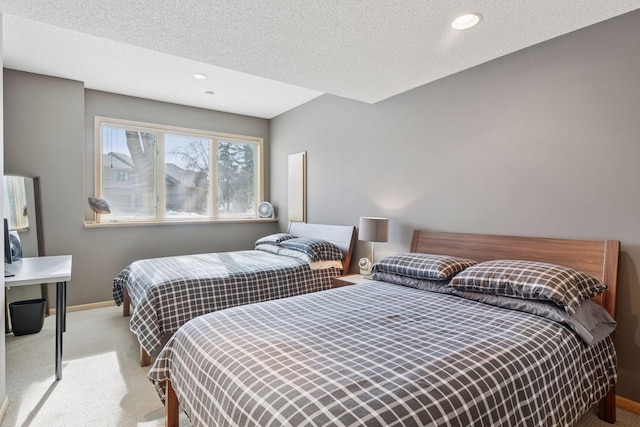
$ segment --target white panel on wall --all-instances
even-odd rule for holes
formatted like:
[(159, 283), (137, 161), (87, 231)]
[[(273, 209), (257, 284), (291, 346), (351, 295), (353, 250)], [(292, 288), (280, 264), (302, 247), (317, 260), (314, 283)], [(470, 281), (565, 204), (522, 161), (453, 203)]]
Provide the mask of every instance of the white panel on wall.
[(289, 221), (306, 222), (306, 152), (300, 152), (288, 156), (288, 217)]

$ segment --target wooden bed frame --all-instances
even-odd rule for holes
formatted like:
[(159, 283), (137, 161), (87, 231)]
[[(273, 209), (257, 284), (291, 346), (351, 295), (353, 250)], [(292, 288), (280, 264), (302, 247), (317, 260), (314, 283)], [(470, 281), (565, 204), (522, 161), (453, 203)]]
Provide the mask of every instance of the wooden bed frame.
[[(449, 255), (473, 259), (479, 262), (500, 259), (508, 259), (529, 260), (559, 264), (582, 271), (600, 280), (609, 286), (608, 290), (593, 300), (604, 307), (615, 318), (615, 302), (620, 242), (613, 240), (577, 240), (546, 238), (436, 232), (414, 230), (410, 252)], [(168, 381), (165, 400), (166, 420), (166, 427), (179, 427), (179, 403), (170, 381)], [(616, 418), (615, 386), (599, 403), (598, 417), (610, 423), (614, 423)]]
[[(298, 237), (323, 239), (336, 245), (343, 253), (343, 266), (342, 275), (348, 274), (349, 270), (354, 246), (356, 238), (356, 233), (355, 226), (330, 225), (322, 224), (311, 224), (299, 222), (290, 222), (288, 228), (288, 233)], [(125, 288), (123, 298), (123, 317), (130, 317), (130, 310), (132, 303), (131, 299)], [(150, 366), (151, 360), (150, 356), (144, 348), (140, 345), (140, 367)]]
[[(592, 299), (602, 306), (615, 318), (618, 262), (620, 242), (615, 240), (578, 240), (547, 238), (489, 235), (435, 232), (414, 230), (410, 252), (443, 254), (472, 259), (478, 262), (501, 259), (529, 260), (563, 265), (589, 274), (609, 286), (606, 292)], [(600, 400), (598, 414), (599, 418), (610, 423), (615, 423), (616, 416), (615, 385), (605, 397)]]

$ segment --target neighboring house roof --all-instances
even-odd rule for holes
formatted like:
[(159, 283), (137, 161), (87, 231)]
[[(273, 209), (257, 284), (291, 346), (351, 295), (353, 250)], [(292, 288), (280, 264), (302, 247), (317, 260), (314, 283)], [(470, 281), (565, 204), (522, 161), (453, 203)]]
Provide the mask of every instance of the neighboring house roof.
[(173, 163), (165, 163), (165, 180), (170, 181), (179, 182), (187, 186), (193, 187), (197, 187), (200, 182), (202, 176), (202, 172), (193, 171), (184, 169)]
[[(194, 187), (198, 186), (202, 177), (200, 172), (193, 171), (184, 169), (173, 163), (167, 163), (165, 166), (165, 180), (172, 185), (181, 184), (187, 186)], [(123, 153), (114, 152), (110, 152), (104, 155), (103, 164), (119, 169), (130, 169), (135, 173), (135, 167), (131, 157)]]
[(108, 165), (111, 167), (120, 168), (134, 168), (134, 164), (130, 156), (125, 155), (127, 154), (112, 152), (110, 152), (104, 155), (103, 164)]

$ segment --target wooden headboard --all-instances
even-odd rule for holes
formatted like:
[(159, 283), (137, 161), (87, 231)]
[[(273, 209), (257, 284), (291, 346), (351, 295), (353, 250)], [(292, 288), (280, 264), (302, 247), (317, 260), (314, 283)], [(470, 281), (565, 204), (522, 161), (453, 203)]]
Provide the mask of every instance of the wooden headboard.
[(453, 233), (414, 230), (410, 252), (449, 255), (472, 259), (479, 262), (500, 259), (529, 260), (563, 265), (586, 273), (596, 278), (608, 286), (608, 290), (593, 299), (602, 306), (615, 318), (615, 309), (618, 263), (620, 242), (615, 240), (577, 240), (549, 238)]
[[(608, 286), (607, 291), (592, 299), (601, 305), (615, 318), (617, 277), (620, 242), (615, 240), (579, 240), (474, 234), (437, 232), (414, 230), (410, 252), (448, 255), (472, 259), (479, 262), (500, 259), (530, 260), (567, 266), (591, 275)], [(612, 424), (616, 419), (615, 385), (599, 403), (599, 417)]]
[(322, 239), (330, 242), (336, 245), (343, 253), (343, 276), (348, 274), (356, 236), (355, 226), (330, 225), (322, 224), (311, 224), (299, 222), (289, 222), (288, 233), (297, 237)]

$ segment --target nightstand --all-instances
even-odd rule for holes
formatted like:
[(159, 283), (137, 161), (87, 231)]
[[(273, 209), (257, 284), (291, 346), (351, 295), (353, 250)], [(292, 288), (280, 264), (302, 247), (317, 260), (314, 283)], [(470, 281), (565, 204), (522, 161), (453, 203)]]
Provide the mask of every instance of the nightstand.
[(351, 274), (353, 275), (339, 276), (332, 278), (332, 284), (333, 288), (335, 288), (352, 285), (366, 282), (371, 280), (365, 278), (359, 274)]

